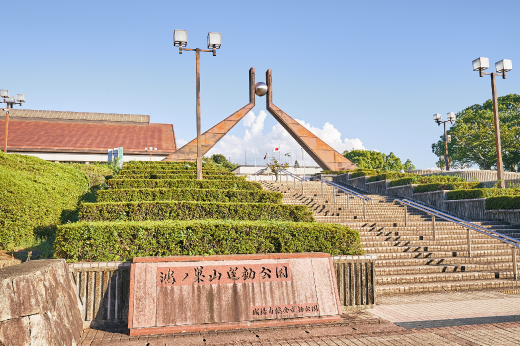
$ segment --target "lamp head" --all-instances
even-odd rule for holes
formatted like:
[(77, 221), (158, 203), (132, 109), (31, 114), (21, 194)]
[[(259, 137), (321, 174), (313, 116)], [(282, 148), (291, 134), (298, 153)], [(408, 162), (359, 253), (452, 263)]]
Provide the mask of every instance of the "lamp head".
[(506, 72), (512, 70), (512, 61), (508, 59), (503, 59), (495, 64), (496, 69), (497, 73), (502, 73), (503, 78), (505, 79), (506, 77)]
[(1, 89), (0, 92), (0, 97), (9, 97), (9, 91), (4, 89)]
[(472, 61), (474, 71), (482, 71), (489, 68), (489, 59), (484, 57), (480, 57)]
[(221, 34), (216, 32), (209, 32), (208, 35), (208, 49), (219, 49), (221, 45)]
[(187, 43), (187, 30), (183, 30), (175, 29), (174, 32), (174, 46), (182, 47), (186, 47)]
[(442, 121), (442, 115), (440, 114), (434, 114), (434, 121), (437, 122), (440, 126), (440, 122)]
[(447, 115), (447, 119), (453, 124), (454, 120), (455, 122), (456, 116), (454, 112), (453, 112), (449, 112)]
[(23, 102), (25, 102), (25, 95), (23, 94), (17, 94), (16, 99), (16, 101), (20, 103), (21, 104)]

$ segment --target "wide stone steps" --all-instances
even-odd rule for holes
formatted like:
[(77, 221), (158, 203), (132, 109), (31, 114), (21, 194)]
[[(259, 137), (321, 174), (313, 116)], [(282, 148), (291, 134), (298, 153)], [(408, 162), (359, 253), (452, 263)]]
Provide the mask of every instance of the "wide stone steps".
[[(264, 188), (284, 193), (283, 203), (287, 204), (306, 205), (313, 210), (316, 221), (323, 223), (338, 223), (359, 231), (364, 253), (376, 255), (378, 259), (376, 263), (376, 294), (412, 293), (507, 288), (520, 287), (520, 283), (513, 280), (512, 251), (508, 245), (483, 233), (471, 230), (471, 257), (468, 256), (467, 229), (455, 223), (444, 221), (440, 218), (435, 218), (436, 240), (433, 240), (433, 221), (431, 216), (424, 212), (411, 208), (406, 209), (407, 221), (405, 226), (405, 210), (403, 206), (393, 203), (394, 198), (388, 196), (368, 195), (374, 201), (364, 204), (361, 199), (344, 194), (327, 186), (319, 183), (306, 183), (303, 194), (300, 185), (293, 186), (277, 183), (264, 184)], [(499, 221), (473, 222), (484, 228), (515, 238), (520, 238), (520, 227)]]
[[(369, 247), (365, 246), (363, 247), (366, 253), (371, 254), (394, 253), (398, 253), (403, 252), (407, 253), (428, 252), (461, 252), (469, 250), (467, 244), (460, 244), (458, 245), (449, 245), (441, 246), (443, 245), (421, 246), (387, 246)], [(509, 246), (503, 243), (495, 244), (483, 243), (485, 244), (472, 242), (471, 243), (472, 254), (475, 251), (485, 251), (500, 250), (509, 249)]]
[[(462, 251), (464, 250), (456, 251), (421, 251), (399, 252), (380, 252), (379, 250), (371, 251), (369, 249), (365, 249), (365, 253), (377, 256), (378, 260), (393, 259), (402, 259), (435, 258), (458, 257), (468, 257), (468, 251)], [(472, 248), (472, 257), (481, 257), (500, 256), (504, 256), (511, 255), (511, 250), (507, 249), (499, 250), (475, 250), (474, 252)]]
[(427, 283), (405, 284), (394, 284), (380, 285), (376, 286), (376, 294), (384, 295), (397, 294), (407, 294), (435, 292), (460, 291), (474, 290), (513, 289), (520, 288), (520, 280), (502, 279), (488, 279), (486, 280), (472, 280), (454, 281)]
[(376, 276), (376, 283), (382, 285), (413, 284), (421, 283), (444, 282), (454, 281), (477, 280), (509, 279), (513, 278), (513, 272), (504, 270), (503, 271), (485, 272), (468, 272), (446, 273), (432, 273), (410, 274), (402, 274), (390, 276)]
[[(369, 248), (379, 247), (383, 248), (390, 247), (394, 247), (411, 246), (409, 247), (420, 246), (428, 247), (437, 246), (467, 246), (467, 240), (462, 238), (460, 239), (454, 240), (451, 238), (446, 237), (445, 240), (427, 240), (405, 241), (388, 241), (384, 240), (378, 241), (366, 241), (366, 237), (363, 237), (361, 242), (364, 249)], [(497, 239), (490, 240), (485, 238), (478, 239), (471, 239), (471, 244), (505, 244)]]
[(407, 275), (421, 273), (421, 274), (430, 273), (447, 273), (470, 272), (506, 271), (512, 271), (513, 266), (511, 261), (508, 262), (494, 263), (484, 265), (471, 263), (465, 264), (439, 265), (425, 265), (419, 266), (415, 265), (411, 266), (389, 267), (383, 267), (379, 266), (375, 268), (376, 276), (386, 276)]
[(511, 252), (510, 254), (490, 257), (446, 257), (444, 258), (440, 257), (397, 259), (385, 259), (377, 261), (377, 267), (392, 267), (396, 268), (401, 267), (416, 266), (425, 265), (429, 266), (438, 265), (462, 265), (471, 264), (487, 266), (496, 264), (497, 263), (512, 263)]

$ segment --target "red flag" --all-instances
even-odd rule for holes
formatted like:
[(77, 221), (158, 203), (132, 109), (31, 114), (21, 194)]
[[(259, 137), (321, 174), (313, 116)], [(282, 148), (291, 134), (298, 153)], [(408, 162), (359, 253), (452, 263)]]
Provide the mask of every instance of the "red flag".
[(274, 147), (273, 152), (275, 152), (279, 151), (279, 148), (275, 148)]

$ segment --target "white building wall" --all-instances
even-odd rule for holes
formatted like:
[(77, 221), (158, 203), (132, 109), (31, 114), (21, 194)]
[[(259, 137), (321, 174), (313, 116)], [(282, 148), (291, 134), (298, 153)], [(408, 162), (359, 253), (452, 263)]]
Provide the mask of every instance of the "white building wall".
[[(38, 157), (44, 160), (56, 162), (107, 162), (108, 158), (108, 153), (103, 154), (89, 153), (63, 153), (41, 152), (7, 152), (9, 153), (13, 153)], [(136, 161), (150, 161), (150, 155), (125, 154), (123, 150), (123, 162)], [(162, 155), (152, 154), (151, 161), (160, 161), (168, 155)]]

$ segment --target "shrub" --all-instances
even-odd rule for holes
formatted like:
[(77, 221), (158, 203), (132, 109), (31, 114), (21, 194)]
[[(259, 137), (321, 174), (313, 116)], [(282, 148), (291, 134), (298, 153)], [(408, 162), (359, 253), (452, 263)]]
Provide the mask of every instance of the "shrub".
[(498, 196), (494, 197), (490, 197), (486, 199), (486, 208), (487, 210), (510, 209), (520, 209), (520, 196)]
[(102, 190), (97, 192), (97, 202), (119, 202), (142, 201), (157, 201), (174, 200), (178, 201), (229, 202), (256, 203), (272, 203), (281, 204), (283, 195), (279, 192), (275, 192), (255, 190), (230, 190), (208, 189), (160, 189), (124, 189)]
[(76, 209), (79, 197), (89, 190), (89, 182), (85, 174), (69, 165), (53, 163), (31, 156), (12, 154), (6, 155), (0, 151), (0, 248), (16, 247), (20, 244), (34, 241), (35, 235), (47, 236), (51, 234), (54, 226), (62, 221), (69, 210)]
[(378, 174), (378, 171), (374, 170), (356, 170), (355, 172), (351, 173), (350, 177), (351, 179), (354, 178), (365, 176), (369, 176)]
[[(120, 178), (143, 179), (158, 179), (156, 178), (165, 179), (169, 176), (174, 177), (177, 179), (196, 179), (196, 172), (182, 171), (145, 171), (140, 173), (129, 173), (121, 172), (119, 176)], [(213, 177), (231, 177), (242, 178), (230, 172), (208, 172), (210, 173), (203, 172), (203, 179), (216, 179)]]
[(152, 220), (181, 220), (214, 219), (257, 220), (277, 220), (301, 222), (310, 222), (314, 221), (312, 210), (306, 206), (262, 203), (234, 203), (179, 201), (155, 201), (149, 202), (141, 201), (139, 202), (125, 202), (81, 203), (79, 216), (82, 221), (106, 221), (129, 220), (133, 221)]
[[(146, 167), (136, 168), (138, 167), (123, 168), (120, 173), (124, 175), (127, 174), (138, 174), (151, 173), (158, 174), (169, 173), (171, 174), (175, 173), (196, 174), (196, 170), (193, 168), (180, 167), (160, 166), (149, 166), (151, 167)], [(203, 174), (208, 173), (215, 174), (220, 173), (224, 173), (224, 175), (228, 175), (233, 173), (220, 169), (203, 168)]]
[(97, 164), (96, 163), (87, 165), (86, 164), (82, 164), (74, 163), (76, 164), (71, 164), (71, 166), (85, 173), (89, 180), (90, 188), (94, 188), (99, 187), (105, 184), (106, 180), (111, 178), (115, 173), (111, 168), (111, 167), (107, 165)]
[(350, 172), (352, 172), (352, 170), (342, 170), (338, 171), (328, 170), (323, 170), (322, 172), (314, 174), (317, 175), (323, 174), (328, 175), (335, 175), (344, 174)]
[(262, 190), (262, 185), (257, 182), (240, 181), (230, 180), (205, 180), (183, 179), (110, 179), (108, 182), (108, 186), (113, 189), (134, 188), (187, 188), (210, 189), (225, 189), (248, 190)]
[(455, 183), (460, 182), (462, 183), (467, 181), (461, 177), (455, 176), (444, 176), (440, 175), (426, 176), (413, 175), (395, 180), (393, 180), (389, 183), (389, 187), (393, 187), (406, 185), (413, 184), (423, 184), (444, 183)]
[(124, 167), (132, 167), (136, 168), (151, 167), (160, 166), (181, 167), (190, 166), (190, 168), (196, 168), (196, 163), (192, 162), (180, 162), (158, 161), (129, 161), (131, 162), (124, 163)]
[[(196, 179), (196, 175), (174, 174), (147, 174), (143, 175), (125, 175), (117, 178), (124, 179), (192, 179)], [(229, 180), (242, 181), (246, 181), (244, 177), (234, 175), (230, 176), (224, 175), (207, 175), (202, 178), (205, 180)]]
[(385, 173), (379, 174), (375, 176), (371, 176), (368, 180), (368, 182), (372, 182), (386, 180), (390, 180), (399, 179), (407, 177), (410, 178), (414, 176), (418, 176), (415, 174), (404, 173), (392, 172), (389, 172)]
[(481, 198), (486, 198), (498, 196), (511, 196), (520, 195), (520, 189), (509, 189), (487, 188), (475, 188), (477, 189), (461, 190), (457, 190), (451, 191), (447, 193), (447, 198), (450, 200), (470, 199)]
[(195, 221), (170, 221), (73, 223), (59, 226), (55, 243), (55, 256), (74, 261), (121, 261), (130, 260), (135, 257), (150, 256), (195, 255), (273, 253), (308, 252), (325, 252), (334, 255), (358, 255), (363, 253), (358, 232), (347, 227), (335, 224), (257, 221), (203, 220)]
[(419, 185), (414, 188), (414, 193), (430, 192), (434, 191), (443, 190), (450, 190), (467, 189), (471, 189), (476, 187), (481, 184), (474, 182), (456, 182), (454, 183), (441, 183), (425, 184)]

